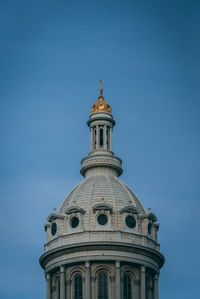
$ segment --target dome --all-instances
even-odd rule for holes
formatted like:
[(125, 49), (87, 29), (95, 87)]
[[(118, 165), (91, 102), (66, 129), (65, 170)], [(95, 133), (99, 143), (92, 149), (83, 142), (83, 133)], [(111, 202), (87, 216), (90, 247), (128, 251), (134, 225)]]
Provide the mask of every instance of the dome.
[(70, 207), (76, 206), (81, 208), (85, 210), (86, 214), (84, 216), (86, 223), (93, 224), (93, 210), (95, 206), (100, 204), (109, 205), (112, 209), (113, 214), (119, 214), (122, 209), (126, 207), (130, 206), (134, 207), (136, 211), (141, 214), (145, 214), (145, 209), (140, 201), (134, 193), (128, 186), (115, 176), (111, 175), (103, 174), (99, 174), (87, 178), (78, 184), (67, 196), (58, 210), (58, 214), (63, 215), (68, 211)]
[[(140, 299), (158, 299), (158, 273), (164, 262), (164, 257), (159, 251), (158, 234), (159, 224), (156, 217), (150, 210), (146, 211), (144, 207), (133, 191), (123, 182), (119, 178), (123, 171), (122, 166), (122, 160), (114, 154), (112, 147), (112, 133), (115, 122), (111, 113), (111, 108), (104, 100), (100, 82), (100, 94), (98, 100), (93, 106), (87, 124), (90, 130), (90, 152), (81, 161), (81, 174), (84, 178), (66, 197), (59, 208), (49, 215), (45, 224), (46, 240), (43, 254), (40, 258), (40, 263), (45, 271), (47, 282), (47, 299), (60, 299), (72, 298), (95, 299), (99, 298), (114, 299), (131, 298)], [(107, 295), (102, 297), (102, 281), (105, 281), (104, 291)]]

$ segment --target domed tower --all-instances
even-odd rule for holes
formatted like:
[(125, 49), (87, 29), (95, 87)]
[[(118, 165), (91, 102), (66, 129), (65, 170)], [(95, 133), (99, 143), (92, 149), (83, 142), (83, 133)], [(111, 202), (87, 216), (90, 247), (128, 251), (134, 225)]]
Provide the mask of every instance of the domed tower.
[(98, 99), (91, 109), (91, 114), (87, 123), (90, 129), (91, 137), (90, 154), (81, 161), (82, 167), (80, 172), (84, 178), (66, 197), (58, 210), (49, 215), (45, 224), (46, 236), (45, 252), (40, 258), (40, 263), (45, 271), (46, 281), (46, 299), (158, 299), (158, 281), (159, 271), (164, 262), (164, 257), (159, 251), (157, 236), (159, 225), (156, 217), (150, 210), (146, 211), (141, 202), (132, 190), (118, 178), (122, 173), (122, 161), (112, 151), (112, 133), (115, 122), (111, 113), (111, 108), (104, 99), (102, 89), (100, 85), (100, 94)]

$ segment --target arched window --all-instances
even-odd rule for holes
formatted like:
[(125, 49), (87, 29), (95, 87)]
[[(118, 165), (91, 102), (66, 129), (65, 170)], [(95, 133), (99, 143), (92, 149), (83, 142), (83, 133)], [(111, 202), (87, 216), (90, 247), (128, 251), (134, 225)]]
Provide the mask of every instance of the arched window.
[(100, 148), (104, 147), (103, 146), (103, 130), (104, 129), (100, 128)]
[(100, 271), (102, 272), (99, 272), (98, 277), (98, 299), (108, 299), (108, 280), (107, 275), (104, 271)]
[(126, 273), (124, 276), (123, 287), (124, 294), (123, 298), (126, 299), (131, 299), (132, 294), (131, 283), (131, 279), (130, 275)]
[(80, 275), (76, 275), (74, 281), (74, 299), (83, 299), (83, 295), (82, 282), (82, 276)]

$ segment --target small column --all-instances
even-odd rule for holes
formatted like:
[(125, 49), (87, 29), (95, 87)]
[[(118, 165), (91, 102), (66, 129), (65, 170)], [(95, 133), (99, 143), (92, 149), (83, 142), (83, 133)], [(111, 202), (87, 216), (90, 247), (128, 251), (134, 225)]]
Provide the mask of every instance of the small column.
[(90, 274), (90, 262), (86, 262), (85, 264), (86, 272), (86, 282), (85, 287), (86, 293), (85, 291), (86, 297), (88, 299), (92, 298), (91, 297), (91, 290), (90, 281), (91, 283)]
[(65, 270), (64, 266), (61, 266), (60, 269), (60, 299), (65, 299)]
[(138, 280), (134, 280), (134, 298), (139, 299), (140, 297), (139, 289), (140, 281)]
[(46, 275), (46, 299), (51, 299), (51, 276), (48, 272)]
[(66, 280), (66, 285), (67, 293), (66, 291), (67, 299), (70, 298), (70, 292), (71, 284), (71, 280)]
[(90, 147), (90, 151), (93, 151), (94, 149), (94, 131), (92, 127), (91, 127), (90, 131), (91, 135), (91, 141), (90, 139), (91, 142)]
[(96, 128), (96, 149), (99, 149), (99, 125), (97, 125)]
[(121, 290), (120, 285), (120, 262), (118, 261), (117, 260), (115, 265), (116, 267), (116, 276), (115, 285), (116, 283), (115, 288), (115, 293), (116, 291), (115, 296), (116, 299), (120, 299), (120, 294)]
[(112, 128), (110, 128), (109, 133), (109, 150), (112, 151)]
[(154, 299), (158, 299), (159, 298), (158, 285), (158, 273), (156, 273), (154, 277)]
[(140, 275), (141, 273), (141, 277), (140, 292), (140, 298), (142, 299), (146, 299), (146, 289), (145, 274), (145, 266), (141, 266)]

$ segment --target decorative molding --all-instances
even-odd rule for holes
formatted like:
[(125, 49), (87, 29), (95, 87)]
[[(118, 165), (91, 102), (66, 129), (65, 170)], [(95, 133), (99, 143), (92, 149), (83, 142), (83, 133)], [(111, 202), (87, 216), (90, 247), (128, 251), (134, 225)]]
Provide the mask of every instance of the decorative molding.
[(130, 213), (130, 212), (135, 214), (139, 214), (139, 212), (138, 208), (135, 207), (131, 205), (129, 206), (127, 206), (121, 209), (120, 212), (120, 213), (124, 213), (125, 212)]
[(76, 252), (80, 252), (80, 256), (82, 251), (104, 250), (108, 249), (110, 250), (125, 251), (127, 254), (132, 253), (140, 254), (140, 255), (148, 257), (155, 261), (160, 269), (163, 266), (164, 262), (164, 257), (161, 253), (154, 249), (144, 246), (140, 245), (132, 244), (117, 242), (108, 242), (104, 241), (104, 242), (92, 242), (79, 243), (68, 245), (61, 246), (57, 248), (50, 250), (46, 252), (41, 256), (39, 261), (42, 267), (45, 268), (48, 262), (53, 259), (53, 258), (62, 256), (64, 254)]
[(46, 223), (44, 224), (45, 232), (47, 231), (47, 228), (50, 228), (50, 224), (49, 223)]
[(113, 213), (113, 207), (111, 205), (104, 203), (100, 203), (93, 206), (93, 212), (96, 213), (94, 212), (102, 210), (106, 211), (110, 211), (108, 212)]
[(58, 214), (52, 213), (47, 217), (47, 221), (50, 222), (51, 222), (56, 219), (64, 219), (64, 216)]
[(78, 213), (85, 214), (85, 210), (84, 209), (79, 207), (80, 206), (71, 206), (65, 210), (65, 214), (69, 215), (70, 214), (80, 212)]

